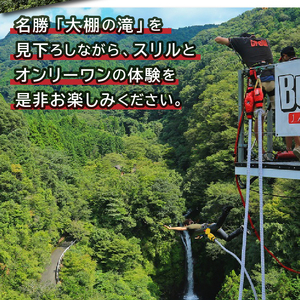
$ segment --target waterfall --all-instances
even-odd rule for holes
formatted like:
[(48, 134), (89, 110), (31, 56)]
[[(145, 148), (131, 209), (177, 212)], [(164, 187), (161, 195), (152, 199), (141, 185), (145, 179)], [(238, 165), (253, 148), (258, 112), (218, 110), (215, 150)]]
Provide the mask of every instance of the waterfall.
[(185, 247), (186, 252), (187, 268), (187, 293), (184, 295), (183, 300), (199, 300), (198, 296), (194, 293), (194, 287), (193, 268), (193, 260), (192, 253), (191, 240), (188, 231), (183, 231), (181, 237), (182, 240)]

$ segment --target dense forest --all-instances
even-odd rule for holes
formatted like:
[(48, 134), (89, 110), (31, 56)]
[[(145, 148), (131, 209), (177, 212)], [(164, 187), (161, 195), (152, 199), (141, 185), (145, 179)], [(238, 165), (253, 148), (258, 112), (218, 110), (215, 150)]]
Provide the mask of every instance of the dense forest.
[[(21, 111), (9, 109), (18, 87), (9, 85), (9, 80), (14, 77), (14, 69), (23, 65), (44, 67), (47, 63), (77, 69), (83, 62), (43, 61), (9, 61), (9, 55), (13, 53), (18, 36), (10, 34), (0, 41), (0, 226), (0, 298), (23, 300), (35, 299), (166, 300), (182, 299), (186, 279), (184, 250), (179, 234), (164, 228), (163, 224), (178, 224), (184, 220), (184, 215), (189, 211), (192, 218), (200, 222), (214, 222), (225, 204), (234, 206), (223, 228), (229, 232), (243, 224), (244, 209), (235, 183), (233, 154), (238, 122), (237, 87), (237, 70), (244, 68), (237, 56), (231, 49), (214, 43), (217, 35), (231, 37), (247, 31), (269, 39), (275, 62), (279, 58), (281, 48), (292, 44), (300, 54), (300, 8), (256, 8), (220, 25), (195, 26), (174, 30), (172, 36), (158, 37), (164, 40), (188, 41), (197, 46), (196, 52), (201, 54), (201, 61), (157, 61), (154, 65), (175, 67), (180, 85), (169, 87), (150, 86), (144, 87), (84, 86), (80, 89), (95, 95), (104, 89), (119, 95), (125, 90), (169, 92), (182, 101), (182, 109), (175, 111), (150, 111), (142, 110), (120, 111)], [(300, 271), (300, 203), (300, 186), (298, 180), (264, 179), (265, 244), (284, 265)], [(240, 266), (217, 245), (204, 238), (192, 241), (195, 277), (195, 291), (206, 300), (230, 300), (238, 298)], [(300, 276), (283, 268), (270, 256), (266, 254), (266, 291), (268, 300), (300, 299)], [(60, 283), (53, 287), (40, 279), (50, 260), (51, 254), (62, 238), (76, 240), (76, 244), (66, 252), (60, 274)], [(260, 295), (260, 245), (254, 234), (248, 237), (246, 267)], [(71, 46), (82, 41), (92, 43), (98, 39), (105, 41), (114, 40), (123, 48), (132, 49), (133, 40), (146, 41), (159, 39), (155, 36), (80, 36), (68, 36)], [(259, 203), (258, 184), (255, 180), (251, 186), (250, 214), (257, 228), (259, 221)], [(238, 238), (223, 244), (240, 258), (242, 239)], [(64, 36), (40, 35), (39, 40), (63, 42)], [(121, 65), (126, 67), (128, 62), (104, 61), (100, 65), (110, 68)], [(68, 91), (75, 88), (70, 86), (44, 87), (44, 91)], [(274, 150), (283, 150), (284, 144), (281, 138), (274, 137)], [(249, 284), (245, 282), (244, 298), (254, 299)], [(42, 87), (26, 86), (21, 90), (33, 91)], [(32, 41), (38, 39), (27, 35), (21, 39)], [(95, 62), (84, 62), (92, 67)]]
[(9, 0), (0, 0), (0, 13), (4, 13), (27, 9), (46, 5), (63, 2), (68, 1), (66, 0), (19, 0), (15, 1)]

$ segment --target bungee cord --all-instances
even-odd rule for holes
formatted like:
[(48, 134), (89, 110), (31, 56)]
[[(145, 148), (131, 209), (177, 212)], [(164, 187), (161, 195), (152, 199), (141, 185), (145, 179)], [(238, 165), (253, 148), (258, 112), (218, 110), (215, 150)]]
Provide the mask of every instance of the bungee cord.
[(250, 172), (251, 154), (250, 156), (251, 150), (251, 142), (252, 122), (252, 118), (250, 118), (249, 120), (249, 124), (248, 145), (247, 166), (247, 173), (246, 194), (245, 212), (244, 223), (243, 238), (242, 251), (241, 270), (240, 277), (239, 296), (239, 300), (243, 299), (242, 298), (243, 289), (244, 283), (245, 265), (246, 255), (247, 232), (248, 220), (249, 209), (250, 189)]
[(242, 257), (240, 279), (239, 296), (239, 300), (242, 300), (243, 293), (244, 279), (246, 256), (247, 230), (249, 210), (250, 187), (251, 151), (252, 126), (252, 122), (254, 107), (258, 108), (257, 112), (258, 114), (258, 136), (259, 170), (259, 179), (260, 201), (260, 214), (261, 252), (261, 266), (262, 288), (262, 300), (265, 300), (265, 268), (264, 249), (263, 226), (263, 196), (262, 191), (263, 187), (262, 183), (262, 154), (262, 130), (263, 98), (263, 93), (261, 87), (261, 83), (259, 75), (257, 75), (255, 70), (248, 71), (252, 73), (256, 79), (254, 90), (249, 84), (244, 101), (244, 105), (246, 112), (247, 117), (249, 120), (248, 146), (247, 161), (247, 172), (246, 195), (245, 210), (244, 225), (243, 234)]
[[(265, 266), (264, 247), (264, 243), (263, 212), (263, 192), (262, 194), (263, 188), (263, 172), (262, 155), (263, 157), (262, 148), (262, 117), (263, 109), (259, 108), (261, 109), (258, 109), (258, 135), (259, 161), (258, 159), (259, 165), (258, 163), (259, 169), (259, 188), (260, 210), (259, 208), (260, 214), (260, 234), (261, 262), (261, 270), (262, 300), (266, 300), (265, 287)], [(247, 217), (246, 213), (245, 215), (245, 219)], [(249, 188), (250, 190), (250, 185)]]
[[(209, 227), (205, 231), (205, 233), (209, 239), (213, 242), (215, 242), (226, 252), (231, 255), (241, 264), (241, 260), (232, 252), (230, 251), (221, 244), (215, 237), (211, 232)], [(246, 269), (244, 271), (252, 289), (255, 299), (256, 300), (258, 299), (256, 291), (252, 281)]]
[[(235, 254), (227, 249), (216, 239), (215, 238), (215, 242), (226, 252), (234, 257), (239, 263), (241, 265), (242, 262), (241, 261)], [(249, 282), (255, 298), (255, 300), (259, 299), (257, 297), (257, 294), (255, 288), (251, 279), (246, 269), (244, 271)]]

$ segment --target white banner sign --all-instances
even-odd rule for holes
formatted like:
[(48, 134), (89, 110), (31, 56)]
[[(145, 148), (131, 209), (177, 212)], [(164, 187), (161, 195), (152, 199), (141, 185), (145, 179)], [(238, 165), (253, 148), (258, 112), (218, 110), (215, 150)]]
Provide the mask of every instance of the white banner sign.
[(275, 129), (276, 135), (281, 136), (300, 136), (300, 58), (295, 60), (286, 62), (279, 63), (275, 65)]

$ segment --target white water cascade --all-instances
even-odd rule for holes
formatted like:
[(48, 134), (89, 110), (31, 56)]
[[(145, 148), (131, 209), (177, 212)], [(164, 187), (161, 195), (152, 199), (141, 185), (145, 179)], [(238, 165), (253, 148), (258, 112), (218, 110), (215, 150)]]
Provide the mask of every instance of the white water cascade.
[(193, 260), (192, 253), (191, 240), (188, 231), (183, 231), (181, 237), (182, 240), (185, 247), (186, 252), (187, 268), (187, 291), (183, 298), (183, 300), (199, 300), (199, 297), (195, 294), (194, 293), (194, 287), (193, 268)]

